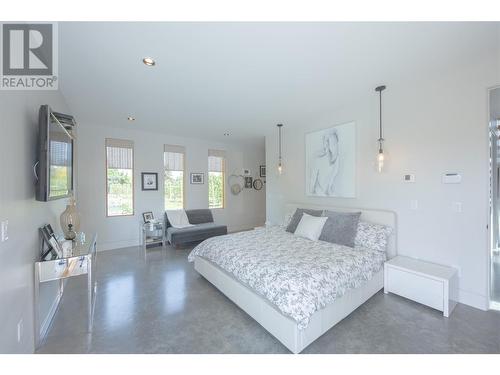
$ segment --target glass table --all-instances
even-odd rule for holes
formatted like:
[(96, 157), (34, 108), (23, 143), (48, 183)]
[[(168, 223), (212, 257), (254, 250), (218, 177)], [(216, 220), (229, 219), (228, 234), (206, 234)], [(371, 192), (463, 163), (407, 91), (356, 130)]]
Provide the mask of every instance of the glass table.
[(57, 298), (59, 302), (62, 296), (64, 287), (64, 280), (68, 278), (87, 274), (87, 327), (89, 332), (92, 332), (93, 316), (95, 302), (96, 290), (95, 272), (96, 268), (96, 248), (97, 234), (87, 238), (84, 233), (79, 233), (77, 237), (73, 242), (71, 248), (66, 256), (50, 260), (40, 260), (35, 263), (35, 283), (34, 287), (35, 307), (35, 333), (36, 347), (38, 347), (45, 333), (40, 325), (39, 308), (40, 284), (42, 283), (59, 280), (59, 290)]
[(140, 224), (141, 236), (141, 241), (145, 252), (148, 247), (158, 245), (162, 246), (165, 245), (165, 234), (164, 221), (160, 220), (156, 220), (154, 221), (145, 223), (141, 222)]

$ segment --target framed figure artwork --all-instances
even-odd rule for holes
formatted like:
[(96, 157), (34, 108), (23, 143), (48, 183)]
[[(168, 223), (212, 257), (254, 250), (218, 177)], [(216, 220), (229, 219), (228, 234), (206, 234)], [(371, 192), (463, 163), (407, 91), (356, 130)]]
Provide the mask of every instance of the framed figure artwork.
[(306, 195), (310, 196), (325, 197), (333, 197), (354, 198), (356, 194), (356, 188), (355, 183), (356, 175), (355, 171), (356, 163), (356, 130), (354, 121), (347, 123), (312, 132), (306, 134), (305, 139), (305, 163), (306, 167), (305, 176)]

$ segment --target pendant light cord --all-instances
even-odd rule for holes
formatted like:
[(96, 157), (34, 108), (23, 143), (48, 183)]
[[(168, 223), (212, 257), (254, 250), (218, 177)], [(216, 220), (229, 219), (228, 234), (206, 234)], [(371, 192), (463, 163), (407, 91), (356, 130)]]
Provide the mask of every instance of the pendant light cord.
[(379, 91), (379, 130), (379, 139), (380, 143), (383, 139), (382, 132), (382, 91)]
[(281, 131), (282, 125), (280, 124), (278, 124), (279, 134), (279, 158), (280, 162), (282, 158), (282, 136)]
[(383, 149), (382, 144), (384, 140), (383, 137), (382, 118), (382, 91), (385, 90), (386, 86), (382, 85), (375, 88), (375, 91), (379, 92), (379, 137), (378, 142), (379, 140), (379, 152), (383, 152)]

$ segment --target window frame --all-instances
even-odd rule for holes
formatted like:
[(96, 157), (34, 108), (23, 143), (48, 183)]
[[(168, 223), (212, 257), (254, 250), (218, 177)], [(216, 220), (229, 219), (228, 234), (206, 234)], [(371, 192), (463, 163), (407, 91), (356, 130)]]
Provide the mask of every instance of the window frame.
[[(186, 147), (179, 145), (165, 144), (164, 146), (163, 159), (164, 163), (163, 168), (163, 190), (164, 210), (167, 210), (166, 205), (166, 199), (165, 192), (166, 180), (165, 175), (167, 170), (165, 164), (165, 152), (179, 153), (183, 155), (183, 168), (182, 173), (183, 171), (182, 184), (182, 209), (186, 209), (186, 151)], [(167, 151), (168, 147), (174, 149), (176, 148), (180, 151)]]
[[(226, 189), (225, 185), (226, 171), (226, 157), (224, 151), (214, 150), (208, 150), (207, 164), (208, 170), (207, 177), (208, 209), (226, 209)], [(222, 171), (219, 173), (222, 173), (222, 206), (218, 207), (211, 207), (210, 204), (210, 186), (209, 188), (210, 180), (210, 172), (218, 173), (215, 171), (210, 171), (209, 166), (209, 161), (208, 163), (210, 157), (218, 157), (222, 159)]]
[[(115, 138), (105, 138), (105, 145), (104, 149), (105, 153), (105, 210), (106, 218), (125, 217), (130, 217), (135, 216), (135, 161), (135, 157), (134, 142), (130, 140), (119, 139)], [(123, 214), (111, 215), (109, 214), (108, 199), (108, 164), (108, 157), (107, 153), (108, 141), (116, 141), (127, 142), (131, 143), (132, 147), (131, 146), (132, 152), (132, 179), (131, 183), (132, 187), (132, 214)]]

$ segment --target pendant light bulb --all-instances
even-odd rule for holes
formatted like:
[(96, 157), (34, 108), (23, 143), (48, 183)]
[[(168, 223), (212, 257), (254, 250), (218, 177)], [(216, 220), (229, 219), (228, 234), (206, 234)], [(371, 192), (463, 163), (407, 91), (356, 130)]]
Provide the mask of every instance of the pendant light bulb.
[(382, 149), (380, 149), (377, 155), (377, 170), (380, 174), (383, 170), (384, 165), (385, 157), (384, 153)]
[(279, 175), (281, 175), (283, 174), (283, 170), (282, 151), (282, 129), (283, 125), (281, 124), (277, 124), (278, 130), (278, 163), (277, 170)]

